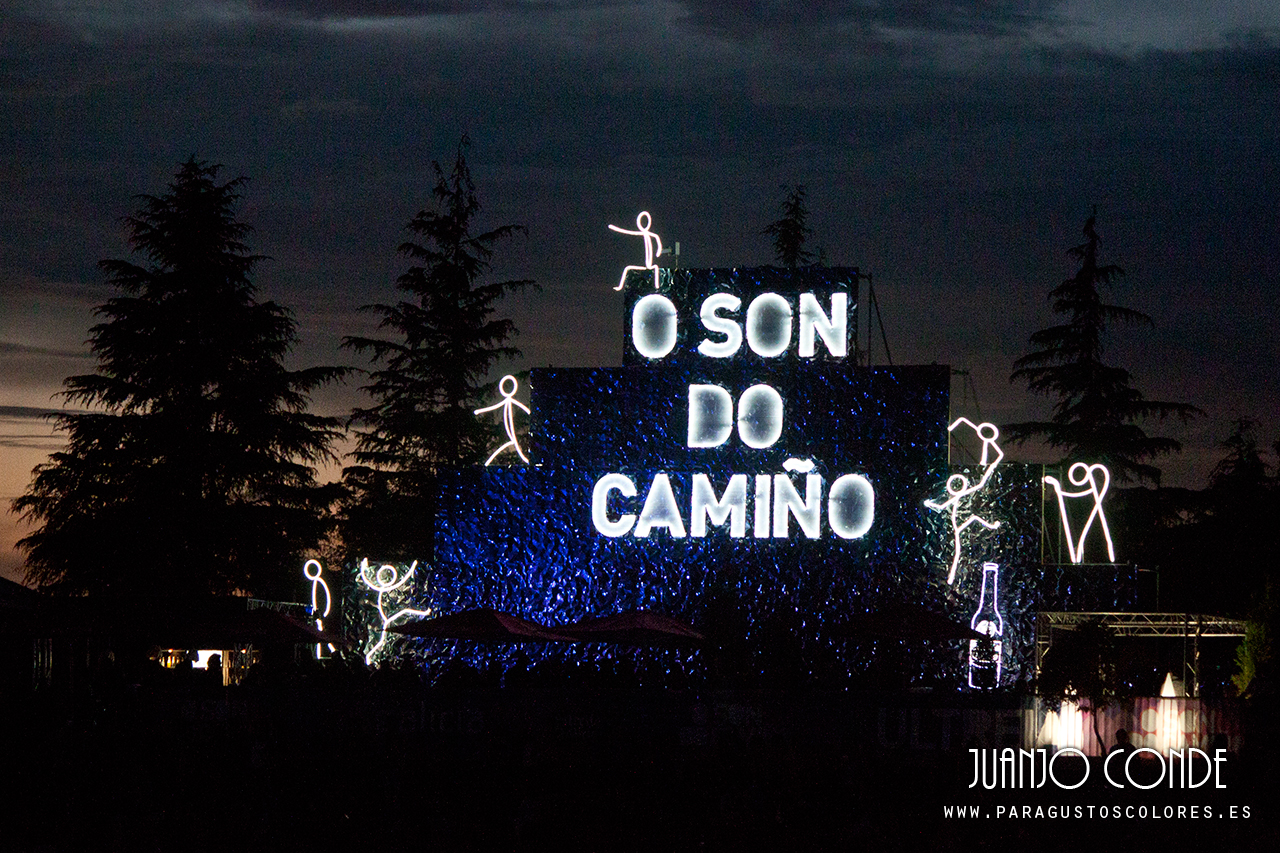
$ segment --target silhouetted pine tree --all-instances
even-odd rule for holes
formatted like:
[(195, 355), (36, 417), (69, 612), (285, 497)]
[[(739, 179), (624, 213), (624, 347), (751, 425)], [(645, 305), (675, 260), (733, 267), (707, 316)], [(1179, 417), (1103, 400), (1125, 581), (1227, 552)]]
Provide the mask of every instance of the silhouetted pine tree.
[(803, 248), (807, 238), (813, 232), (807, 225), (806, 189), (801, 184), (792, 189), (782, 188), (787, 191), (787, 196), (781, 206), (781, 217), (766, 227), (762, 233), (773, 237), (775, 260), (784, 266), (793, 268), (811, 263), (814, 255)]
[(1096, 211), (1083, 228), (1086, 241), (1068, 252), (1082, 263), (1078, 272), (1050, 292), (1054, 312), (1066, 315), (1066, 322), (1034, 333), (1029, 342), (1038, 349), (1016, 361), (1010, 381), (1025, 380), (1032, 392), (1055, 398), (1051, 420), (1013, 424), (1004, 428), (1004, 436), (1016, 442), (1038, 437), (1064, 453), (1063, 461), (1103, 462), (1119, 482), (1148, 482), (1159, 485), (1160, 470), (1145, 461), (1181, 450), (1180, 444), (1171, 438), (1150, 436), (1138, 425), (1143, 420), (1177, 415), (1185, 420), (1200, 411), (1193, 406), (1180, 403), (1149, 401), (1132, 385), (1129, 371), (1103, 363), (1105, 333), (1109, 322), (1152, 325), (1152, 319), (1139, 311), (1104, 303), (1098, 288), (1109, 285), (1125, 273), (1118, 265), (1099, 265), (1097, 256), (1098, 238), (1095, 228)]
[(372, 399), (372, 405), (354, 410), (350, 423), (357, 428), (356, 464), (343, 471), (352, 496), (344, 511), (343, 537), (351, 556), (429, 560), (436, 474), (442, 466), (482, 461), (495, 435), (494, 419), (478, 419), (473, 411), (486, 402), (487, 374), (499, 360), (520, 355), (508, 342), (517, 332), (512, 320), (494, 317), (498, 299), (534, 283), (528, 279), (483, 283), (495, 244), (525, 229), (514, 224), (473, 235), (474, 221), (480, 209), (465, 153), (470, 141), (464, 136), (449, 174), (435, 161), (434, 209), (422, 210), (406, 225), (413, 237), (398, 248), (415, 263), (395, 283), (409, 297), (395, 304), (374, 304), (361, 308), (380, 315), (379, 328), (393, 334), (390, 338), (347, 337), (343, 346), (369, 354), (375, 366), (364, 389)]
[(308, 393), (343, 374), (337, 367), (287, 371), (281, 361), (297, 340), (290, 312), (273, 302), (259, 302), (249, 276), (259, 260), (242, 242), (251, 229), (233, 217), (244, 178), (217, 184), (218, 168), (191, 159), (182, 165), (164, 196), (142, 196), (142, 208), (127, 220), (131, 246), (146, 265), (107, 259), (99, 264), (120, 293), (95, 309), (102, 321), (91, 329), (91, 348), (98, 358), (98, 372), (66, 379), (64, 398), (91, 411), (60, 413), (55, 420), (68, 437), (67, 448), (36, 469), (29, 489), (13, 508), (39, 527), (18, 544), (26, 551), (28, 581), (57, 592), (124, 596), (248, 592), (267, 597), (290, 592), (306, 551), (316, 547), (330, 528), (328, 508), (340, 489), (317, 484), (313, 464), (332, 457), (329, 443), (340, 434), (338, 420), (307, 414)]

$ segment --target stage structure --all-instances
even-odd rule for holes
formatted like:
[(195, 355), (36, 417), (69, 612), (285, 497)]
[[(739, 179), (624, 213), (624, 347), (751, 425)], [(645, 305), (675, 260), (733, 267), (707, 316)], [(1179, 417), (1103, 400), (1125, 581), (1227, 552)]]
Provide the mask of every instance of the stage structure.
[[(1036, 611), (1127, 607), (1132, 590), (1124, 569), (1045, 578), (1041, 564), (1042, 470), (1004, 461), (993, 425), (952, 418), (949, 408), (950, 368), (942, 365), (863, 368), (854, 362), (859, 272), (851, 268), (666, 269), (647, 262), (624, 275), (624, 364), (616, 368), (529, 370), (529, 411), (526, 464), (510, 449), (481, 464), (441, 475), (432, 565), (420, 564), (392, 606), (442, 615), (487, 606), (551, 627), (640, 608), (686, 620), (718, 645), (738, 649), (756, 671), (785, 665), (799, 681), (847, 687), (891, 667), (907, 685), (952, 690), (1015, 686), (1029, 680), (1034, 669)], [(445, 655), (508, 670), (550, 661), (573, 667), (621, 661), (651, 681), (678, 670), (693, 676), (709, 667), (706, 650), (637, 650), (597, 643), (490, 646), (434, 640), (399, 647), (432, 667)], [(859, 623), (891, 610), (909, 629), (913, 614), (941, 616), (999, 642), (973, 643), (960, 637), (903, 639), (868, 636)], [(949, 466), (950, 428), (983, 443), (980, 465)], [(483, 418), (509, 399), (503, 417), (511, 416), (516, 378), (506, 377), (498, 404), (480, 409)], [(974, 682), (970, 648), (983, 647), (983, 677)]]

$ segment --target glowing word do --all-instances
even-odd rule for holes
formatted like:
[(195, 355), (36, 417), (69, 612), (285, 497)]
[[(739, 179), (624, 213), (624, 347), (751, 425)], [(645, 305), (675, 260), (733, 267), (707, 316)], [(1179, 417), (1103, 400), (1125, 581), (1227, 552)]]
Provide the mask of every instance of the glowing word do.
[[(780, 294), (768, 292), (755, 296), (747, 306), (744, 324), (731, 315), (741, 309), (742, 301), (737, 295), (722, 292), (709, 295), (701, 304), (699, 318), (708, 335), (698, 344), (697, 351), (707, 358), (723, 359), (736, 356), (745, 340), (751, 351), (762, 358), (775, 358), (787, 352), (791, 346), (795, 323), (792, 303)], [(830, 294), (830, 312), (825, 312), (814, 293), (801, 293), (798, 298), (799, 328), (798, 355), (803, 358), (815, 358), (819, 338), (833, 358), (844, 358), (848, 353), (848, 294), (842, 291)], [(632, 341), (637, 352), (649, 359), (662, 359), (674, 349), (678, 338), (678, 312), (674, 303), (663, 294), (645, 295), (634, 304), (631, 320)]]
[[(1060, 481), (1051, 476), (1045, 476), (1044, 481), (1053, 487), (1056, 494), (1070, 559), (1073, 564), (1084, 563), (1084, 544), (1092, 526), (1097, 520), (1105, 541), (1109, 561), (1115, 563), (1116, 556), (1102, 504), (1109, 487), (1110, 477), (1108, 469), (1102, 464), (1077, 462), (1070, 466), (1067, 477), (1072, 486), (1086, 486), (1080, 491), (1065, 491)], [(1067, 498), (1091, 498), (1093, 503), (1091, 510), (1077, 537), (1073, 538), (1066, 503)]]
[(805, 474), (803, 496), (789, 474), (733, 474), (719, 495), (707, 474), (693, 474), (688, 503), (688, 528), (668, 473), (654, 475), (639, 511), (611, 515), (610, 503), (613, 492), (628, 500), (638, 497), (637, 485), (627, 474), (609, 473), (597, 480), (592, 493), (591, 515), (595, 529), (604, 536), (648, 538), (657, 530), (664, 530), (671, 538), (707, 537), (708, 526), (728, 526), (730, 538), (745, 538), (749, 515), (753, 538), (788, 539), (792, 518), (807, 538), (820, 538), (822, 530), (822, 510), (825, 504), (829, 529), (844, 540), (864, 537), (874, 521), (874, 491), (869, 481), (861, 474), (845, 474), (827, 485), (821, 475), (812, 471), (813, 462), (791, 459), (783, 465), (789, 471)]
[[(720, 446), (728, 439), (734, 428), (734, 401), (727, 390), (717, 385), (694, 384), (689, 386), (688, 393), (689, 410), (687, 444), (691, 448), (710, 448)], [(739, 437), (749, 448), (760, 449), (772, 446), (781, 435), (783, 424), (783, 401), (778, 391), (767, 385), (759, 384), (746, 389), (739, 397), (736, 424)]]

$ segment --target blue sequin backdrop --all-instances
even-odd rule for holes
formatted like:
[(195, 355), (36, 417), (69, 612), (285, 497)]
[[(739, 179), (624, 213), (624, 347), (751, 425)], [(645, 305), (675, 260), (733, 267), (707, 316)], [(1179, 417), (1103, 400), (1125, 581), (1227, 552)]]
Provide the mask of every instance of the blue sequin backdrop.
[[(1005, 686), (1022, 684), (1032, 676), (1034, 615), (1044, 597), (1053, 609), (1069, 607), (1084, 591), (1057, 578), (1046, 587), (1040, 560), (1040, 468), (1004, 463), (971, 508), (1001, 527), (967, 536), (956, 583), (945, 582), (953, 550), (949, 518), (925, 507), (924, 500), (946, 498), (950, 371), (946, 366), (856, 368), (853, 357), (798, 359), (794, 337), (789, 352), (778, 358), (706, 359), (696, 354), (696, 304), (710, 292), (733, 292), (745, 303), (764, 289), (783, 294), (794, 306), (798, 292), (814, 291), (824, 303), (835, 290), (856, 288), (856, 270), (663, 270), (662, 290), (681, 309), (679, 341), (666, 359), (645, 359), (632, 347), (629, 314), (638, 297), (654, 291), (648, 273), (628, 282), (625, 367), (598, 369), (550, 369), (530, 371), (530, 465), (462, 468), (442, 475), (434, 564), (419, 572), (414, 605), (442, 613), (487, 606), (552, 625), (635, 609), (650, 609), (681, 618), (737, 649), (742, 667), (763, 671), (784, 657), (793, 677), (807, 682), (856, 684), (891, 662), (906, 684), (961, 689), (968, 653), (966, 640), (890, 639), (849, 635), (860, 616), (887, 608), (907, 614), (917, 607), (967, 625), (976, 607), (984, 560), (1001, 565), (1000, 609), (1004, 617)], [(808, 539), (793, 524), (789, 538), (731, 538), (726, 527), (710, 527), (707, 536), (677, 538), (660, 528), (646, 538), (604, 536), (592, 525), (592, 487), (606, 473), (623, 473), (640, 492), (627, 503), (615, 493), (609, 512), (639, 512), (655, 474), (667, 473), (687, 529), (692, 475), (705, 473), (719, 491), (733, 474), (778, 474), (791, 458), (811, 460), (826, 484), (846, 473), (865, 475), (875, 491), (875, 521), (862, 539), (841, 539), (824, 522), (820, 538)], [(781, 436), (771, 448), (753, 449), (732, 438), (719, 448), (688, 448), (688, 387), (705, 383), (721, 385), (734, 397), (751, 385), (766, 383), (782, 395), (785, 416)], [(710, 652), (657, 652), (597, 644), (494, 647), (436, 642), (418, 647), (425, 660), (463, 656), (489, 668), (529, 667), (550, 659), (577, 667), (624, 658), (654, 678), (674, 668), (705, 676)], [(1110, 605), (1122, 603), (1124, 584), (1111, 577), (1086, 584), (1093, 595), (1101, 586)], [(850, 330), (857, 310), (850, 299)]]

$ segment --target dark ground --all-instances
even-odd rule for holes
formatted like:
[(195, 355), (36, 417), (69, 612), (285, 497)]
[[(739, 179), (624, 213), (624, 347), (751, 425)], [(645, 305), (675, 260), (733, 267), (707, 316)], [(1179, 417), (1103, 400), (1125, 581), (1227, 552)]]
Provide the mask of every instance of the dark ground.
[[(1252, 721), (1248, 746), (1230, 760), (1226, 790), (1116, 791), (1091, 781), (1079, 790), (969, 790), (973, 763), (962, 744), (928, 751), (877, 741), (875, 697), (796, 691), (682, 693), (649, 689), (436, 689), (390, 678), (360, 684), (313, 682), (225, 689), (195, 683), (182, 689), (124, 690), (107, 702), (32, 694), (4, 696), (0, 765), (6, 778), (0, 848), (13, 851), (414, 850), (988, 850), (1014, 843), (1040, 850), (1152, 849), (1153, 843), (1174, 842), (1184, 849), (1279, 850), (1275, 764), (1267, 760), (1265, 721)], [(1117, 806), (1163, 810), (1164, 805), (1212, 807), (1213, 817), (945, 819), (944, 805), (976, 805), (990, 815), (999, 806)], [(1230, 807), (1250, 807), (1250, 818), (1230, 818)]]

